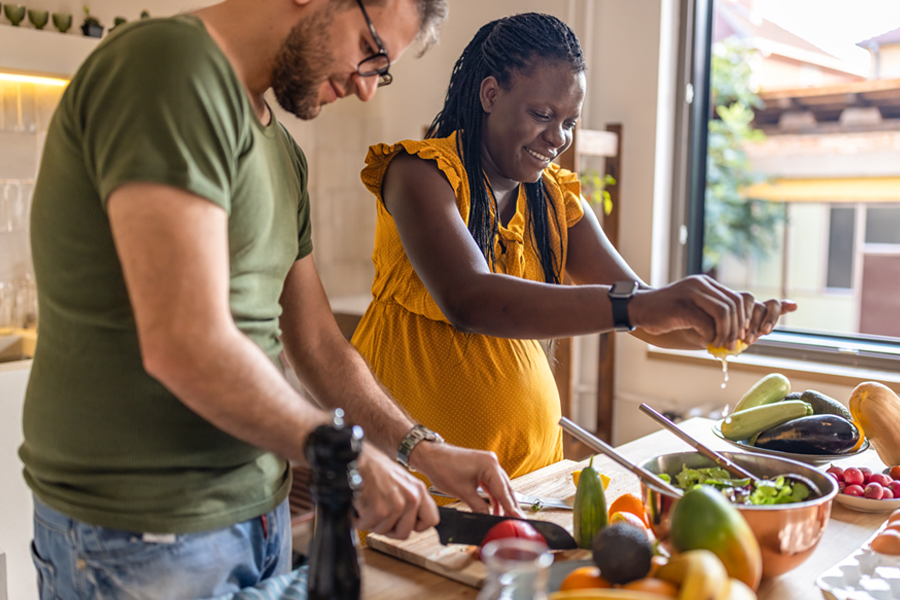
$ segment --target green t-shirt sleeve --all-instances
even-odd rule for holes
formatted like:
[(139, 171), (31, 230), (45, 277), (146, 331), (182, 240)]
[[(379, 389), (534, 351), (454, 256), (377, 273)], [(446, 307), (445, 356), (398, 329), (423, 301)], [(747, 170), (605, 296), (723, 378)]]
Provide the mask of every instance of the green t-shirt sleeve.
[(171, 185), (205, 197), (230, 213), (232, 185), (242, 141), (239, 137), (241, 119), (245, 118), (241, 100), (242, 87), (234, 85), (235, 77), (223, 55), (210, 51), (208, 38), (199, 35), (190, 24), (171, 22), (167, 24), (147, 24), (108, 40), (106, 47), (98, 50), (84, 66), (89, 71), (74, 95), (87, 168), (105, 208), (110, 193), (122, 184), (138, 181)]
[(297, 260), (301, 259), (311, 254), (313, 249), (312, 238), (312, 231), (310, 209), (310, 201), (308, 189), (308, 168), (305, 155), (300, 147), (295, 142), (293, 145), (297, 156), (302, 175), (303, 186), (300, 200), (298, 204), (298, 253)]

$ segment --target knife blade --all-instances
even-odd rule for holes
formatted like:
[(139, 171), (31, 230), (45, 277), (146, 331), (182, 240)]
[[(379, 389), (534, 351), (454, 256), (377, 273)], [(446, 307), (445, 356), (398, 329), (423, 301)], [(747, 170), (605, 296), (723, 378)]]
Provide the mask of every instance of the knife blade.
[[(556, 498), (542, 497), (530, 495), (518, 492), (514, 492), (514, 496), (517, 504), (534, 510), (537, 506), (537, 510), (548, 509), (573, 510), (573, 505), (562, 499)], [(432, 486), (428, 490), (430, 494), (437, 496), (448, 498), (457, 498), (456, 496), (443, 492)], [(480, 497), (489, 501), (489, 496), (479, 487), (477, 491)]]
[(499, 523), (508, 520), (517, 520), (527, 522), (543, 535), (549, 548), (556, 550), (576, 549), (577, 545), (573, 537), (562, 527), (552, 522), (476, 513), (461, 511), (446, 507), (438, 507), (441, 519), (439, 524), (435, 527), (438, 532), (441, 544), (446, 545), (453, 543), (460, 544), (480, 545), (490, 529)]

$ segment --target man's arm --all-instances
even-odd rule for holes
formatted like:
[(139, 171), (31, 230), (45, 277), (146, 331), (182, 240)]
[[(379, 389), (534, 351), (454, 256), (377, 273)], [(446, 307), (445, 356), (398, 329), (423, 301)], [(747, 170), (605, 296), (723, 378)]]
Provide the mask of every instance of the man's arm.
[[(388, 395), (376, 380), (364, 359), (342, 335), (335, 321), (311, 255), (295, 262), (288, 275), (282, 295), (282, 337), (288, 359), (298, 376), (312, 396), (324, 407), (342, 407), (351, 419), (362, 426), (368, 438), (389, 456), (395, 456), (401, 441), (415, 424), (410, 418)], [(451, 445), (422, 442), (410, 453), (410, 466), (426, 475), (437, 487), (464, 500), (475, 510), (485, 512), (489, 507), (477, 496), (476, 489), (481, 484), (496, 501), (495, 510), (498, 506), (508, 513), (518, 513), (508, 479), (493, 453), (463, 449)]]
[[(229, 300), (229, 261), (226, 212), (211, 202), (182, 190), (156, 184), (134, 183), (118, 187), (108, 199), (108, 215), (134, 313), (145, 369), (197, 414), (233, 436), (296, 462), (305, 462), (304, 447), (309, 432), (328, 421), (327, 415), (301, 398), (260, 348), (238, 330), (231, 315)], [(413, 529), (422, 530), (438, 522), (437, 510), (421, 483), (370, 445), (365, 445), (358, 464), (365, 483), (358, 507), (360, 527), (404, 539)]]

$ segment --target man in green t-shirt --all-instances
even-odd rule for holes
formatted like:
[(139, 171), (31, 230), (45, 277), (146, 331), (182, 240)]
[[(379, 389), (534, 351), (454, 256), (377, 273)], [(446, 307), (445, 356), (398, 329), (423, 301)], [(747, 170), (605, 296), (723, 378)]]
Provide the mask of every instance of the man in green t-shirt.
[(423, 485), (395, 462), (393, 456), (481, 512), (489, 508), (476, 491), (481, 484), (504, 512), (516, 512), (508, 479), (492, 454), (453, 447), (411, 421), (389, 398), (336, 326), (312, 259), (306, 157), (265, 105), (264, 94), (271, 86), (281, 106), (303, 119), (314, 118), (323, 105), (353, 93), (364, 101), (390, 80), (389, 67), (416, 38), (431, 42), (446, 11), (444, 0), (229, 0), (188, 15), (142, 21), (117, 28), (85, 62), (67, 88), (49, 129), (32, 205), (32, 248), (40, 299), (40, 335), (24, 407), (23, 473), (35, 496), (35, 559), (43, 598), (196, 598), (223, 594), (289, 570), (290, 526), (286, 499), (290, 485), (289, 461), (303, 462), (306, 435), (329, 416), (299, 396), (285, 380), (278, 360), (282, 349), (309, 393), (324, 408), (342, 407), (368, 436), (358, 464), (364, 484), (356, 503), (359, 528), (402, 538), (438, 523), (438, 512)]

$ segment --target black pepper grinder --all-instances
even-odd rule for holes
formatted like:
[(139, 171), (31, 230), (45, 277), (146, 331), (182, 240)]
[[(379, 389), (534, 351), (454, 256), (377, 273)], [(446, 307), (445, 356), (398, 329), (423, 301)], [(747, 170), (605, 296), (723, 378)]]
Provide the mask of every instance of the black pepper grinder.
[(356, 469), (356, 461), (361, 450), (363, 431), (359, 426), (351, 426), (345, 423), (343, 410), (334, 409), (332, 424), (319, 426), (310, 434), (306, 446), (306, 456), (312, 468), (310, 491), (315, 506), (314, 529), (310, 552), (308, 583), (308, 600), (358, 600), (361, 593), (361, 581), (356, 532), (351, 522), (353, 497), (362, 480)]

